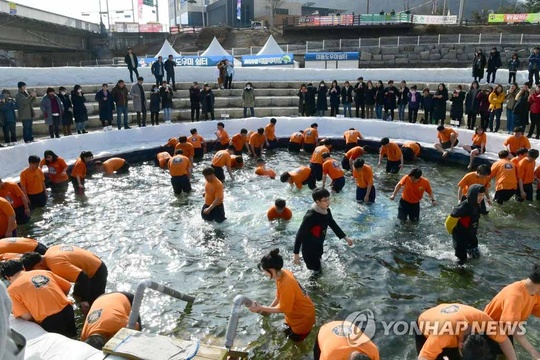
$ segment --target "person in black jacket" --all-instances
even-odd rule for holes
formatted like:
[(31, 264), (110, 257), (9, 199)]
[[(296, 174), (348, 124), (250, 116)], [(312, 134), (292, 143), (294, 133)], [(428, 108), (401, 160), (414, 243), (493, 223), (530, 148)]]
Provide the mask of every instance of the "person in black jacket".
[(365, 83), (363, 81), (363, 77), (359, 77), (357, 82), (354, 87), (354, 92), (355, 112), (355, 116), (358, 118), (365, 118), (365, 109), (366, 101), (365, 97), (366, 87)]
[(128, 48), (128, 52), (125, 56), (124, 61), (126, 64), (130, 73), (130, 78), (132, 83), (134, 81), (133, 74), (134, 72), (136, 76), (138, 79), (139, 75), (137, 68), (139, 66), (137, 57), (133, 51), (132, 47)]
[(151, 122), (152, 126), (157, 125), (159, 125), (159, 116), (161, 100), (160, 90), (158, 86), (154, 84), (151, 89), (150, 92), (150, 104)]
[[(500, 54), (497, 49), (496, 47), (493, 47), (491, 51), (490, 55), (487, 61), (487, 83), (495, 83), (496, 72), (502, 65)], [(490, 78), (492, 78), (491, 82)]]
[(437, 125), (438, 122), (443, 126), (446, 118), (446, 103), (448, 100), (448, 91), (445, 84), (440, 83), (437, 90), (433, 96), (433, 102), (434, 106), (433, 111), (433, 119)]
[(62, 116), (62, 120), (61, 120), (63, 131), (63, 135), (66, 136), (71, 135), (71, 127), (73, 124), (73, 114), (72, 110), (73, 106), (69, 95), (67, 92), (66, 88), (62, 86), (59, 89), (59, 94), (58, 96), (62, 102), (64, 109)]
[(408, 87), (407, 88), (406, 83), (405, 81), (401, 81), (399, 89), (397, 94), (398, 114), (398, 120), (400, 121), (404, 121), (404, 118), (405, 110), (407, 106), (409, 100), (409, 96), (408, 96), (410, 91)]
[(460, 127), (463, 119), (464, 107), (464, 102), (466, 94), (462, 89), (462, 85), (457, 85), (450, 99), (451, 102), (450, 115), (451, 120), (457, 121), (457, 127)]
[(331, 110), (330, 115), (332, 117), (334, 117), (339, 114), (339, 108), (341, 93), (341, 89), (338, 84), (336, 80), (333, 80), (331, 86), (331, 87), (328, 91), (329, 98), (330, 102), (330, 106)]
[[(395, 113), (398, 90), (394, 85), (394, 80), (388, 81), (388, 86), (384, 90), (384, 111), (383, 120), (393, 121), (395, 117)], [(390, 119), (388, 116), (390, 111)]]
[(111, 126), (113, 118), (113, 112), (115, 108), (114, 101), (111, 93), (108, 89), (108, 84), (104, 83), (101, 90), (96, 93), (95, 97), (95, 101), (97, 101), (99, 106), (99, 117), (102, 124), (104, 130), (112, 130)]
[(515, 82), (516, 82), (516, 75), (521, 63), (518, 57), (517, 53), (513, 53), (512, 57), (508, 64), (509, 74), (509, 78), (508, 83), (511, 84)]
[(175, 80), (175, 71), (176, 63), (173, 59), (173, 55), (169, 55), (167, 60), (165, 61), (164, 66), (166, 73), (166, 79), (168, 84), (172, 84), (173, 91), (176, 91)]
[(194, 122), (195, 120), (199, 121), (200, 115), (200, 95), (201, 91), (198, 87), (198, 84), (195, 80), (190, 88), (189, 94), (190, 94), (191, 116), (191, 121)]
[(321, 81), (317, 90), (317, 116), (325, 116), (325, 113), (328, 109), (328, 103), (327, 99), (328, 87), (326, 86), (324, 81)]
[(451, 213), (447, 218), (445, 223), (448, 233), (452, 235), (453, 245), (459, 265), (464, 265), (467, 260), (467, 255), (475, 259), (480, 257), (480, 253), (478, 247), (478, 242), (477, 233), (480, 216), (480, 205), (484, 199), (486, 190), (485, 187), (479, 184), (472, 184), (467, 191), (467, 198), (454, 207)]
[(161, 86), (165, 72), (164, 64), (162, 60), (162, 56), (158, 56), (158, 60), (153, 63), (151, 67), (151, 72), (155, 77), (156, 81), (156, 85)]
[(349, 246), (353, 244), (352, 240), (346, 235), (335, 221), (329, 208), (330, 202), (330, 194), (328, 190), (324, 188), (317, 188), (312, 191), (312, 196), (314, 203), (306, 213), (296, 235), (294, 247), (294, 263), (299, 265), (300, 261), (299, 253), (301, 249), (304, 261), (308, 269), (312, 270), (318, 273), (321, 273), (321, 259), (324, 249), (323, 247), (328, 226), (332, 229), (338, 238), (346, 240)]
[(86, 127), (86, 122), (88, 119), (88, 115), (86, 105), (85, 106), (86, 99), (82, 91), (82, 87), (79, 85), (75, 85), (73, 90), (71, 93), (71, 98), (73, 106), (73, 113), (75, 121), (78, 134), (87, 134)]
[(160, 89), (160, 95), (162, 103), (162, 107), (164, 114), (164, 119), (165, 123), (170, 124), (172, 119), (171, 118), (171, 113), (173, 106), (173, 101), (174, 93), (171, 87), (166, 81), (162, 81)]
[(364, 94), (364, 98), (365, 102), (364, 102), (366, 110), (366, 114), (365, 114), (367, 119), (371, 119), (375, 118), (375, 102), (376, 90), (371, 80), (367, 80), (366, 86)]
[(305, 96), (306, 104), (306, 109), (307, 115), (305, 116), (312, 116), (316, 114), (316, 98), (317, 90), (313, 85), (312, 83), (308, 83), (307, 87), (307, 91)]
[(478, 49), (473, 60), (472, 71), (472, 75), (474, 80), (480, 82), (481, 80), (484, 76), (484, 72), (486, 64), (486, 59), (481, 49)]
[(375, 113), (376, 119), (383, 119), (383, 111), (385, 100), (385, 88), (382, 81), (380, 80), (376, 83), (375, 90)]
[(465, 112), (467, 115), (467, 129), (472, 130), (475, 128), (476, 120), (478, 113), (479, 107), (478, 109), (479, 103), (477, 97), (478, 93), (482, 90), (480, 90), (478, 81), (472, 81), (469, 91), (466, 95), (465, 102)]
[(349, 81), (345, 81), (344, 85), (341, 90), (341, 94), (344, 113), (344, 116), (347, 117), (347, 109), (348, 111), (348, 117), (352, 117), (352, 113), (353, 91), (353, 87), (351, 87)]
[(205, 120), (208, 120), (208, 113), (212, 114), (211, 115), (211, 119), (213, 120), (215, 119), (214, 112), (214, 94), (208, 83), (205, 83), (203, 89), (200, 93), (200, 101), (202, 108), (202, 112), (205, 116)]
[(433, 96), (430, 91), (430, 89), (426, 87), (423, 91), (420, 107), (424, 112), (424, 116), (421, 120), (421, 123), (426, 124), (432, 124), (433, 116), (433, 104), (434, 106)]

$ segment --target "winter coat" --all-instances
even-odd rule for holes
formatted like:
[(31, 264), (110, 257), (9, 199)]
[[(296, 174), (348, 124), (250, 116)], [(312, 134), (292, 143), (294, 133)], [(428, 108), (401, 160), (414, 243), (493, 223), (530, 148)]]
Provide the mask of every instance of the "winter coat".
[(107, 95), (103, 92), (105, 91), (101, 90), (96, 93), (95, 97), (95, 101), (97, 101), (99, 106), (99, 120), (113, 120), (113, 112), (115, 107), (111, 91), (107, 91)]
[(481, 54), (481, 56), (476, 56), (473, 60), (472, 71), (472, 75), (473, 77), (477, 77), (481, 79), (484, 77), (484, 72), (486, 64), (486, 59), (484, 54)]
[(176, 62), (173, 60), (171, 60), (167, 59), (164, 63), (164, 68), (167, 74), (174, 75), (175, 73)]
[(201, 89), (197, 87), (198, 88), (196, 88), (192, 86), (189, 91), (190, 97), (191, 106), (194, 106), (200, 104), (200, 97)]
[(434, 101), (433, 97), (431, 93), (427, 94), (429, 95), (422, 95), (421, 106), (421, 108), (425, 111), (432, 112), (434, 107)]
[(454, 207), (451, 213), (446, 220), (446, 226), (448, 231), (452, 234), (453, 244), (456, 249), (461, 241), (468, 241), (476, 238), (480, 216), (480, 206), (478, 202), (478, 195), (482, 185), (478, 184), (474, 184), (469, 187), (467, 194), (467, 198)]
[(16, 116), (15, 111), (17, 108), (17, 104), (14, 99), (10, 99), (6, 100), (2, 99), (1, 101), (0, 99), (0, 112), (2, 112), (3, 124), (10, 123), (15, 123), (16, 121)]
[(245, 108), (250, 108), (255, 107), (255, 96), (253, 88), (248, 89), (244, 88), (242, 95), (242, 100), (244, 109)]
[(164, 76), (165, 74), (164, 63), (162, 62), (156, 61), (152, 64), (151, 69), (151, 73), (155, 76)]
[(134, 111), (138, 112), (142, 112), (143, 107), (143, 103), (144, 103), (144, 107), (146, 110), (146, 97), (144, 91), (144, 87), (141, 92), (141, 89), (139, 87), (138, 83), (135, 83), (130, 89), (129, 94), (132, 98), (133, 107)]
[(347, 89), (344, 85), (341, 90), (342, 103), (344, 104), (349, 103), (350, 105), (353, 101), (353, 87), (349, 86)]
[(516, 102), (516, 99), (515, 99), (518, 93), (518, 89), (517, 89), (513, 92), (509, 92), (507, 93), (505, 98), (507, 102), (507, 107), (505, 107), (509, 110), (513, 110), (515, 106)]
[(85, 104), (86, 100), (85, 96), (81, 93), (81, 95), (80, 95), (76, 92), (72, 91), (71, 93), (71, 97), (73, 105), (73, 113), (75, 121), (76, 122), (83, 122), (88, 120), (88, 116), (87, 109)]
[[(162, 108), (171, 108), (173, 107), (173, 103), (172, 98), (173, 100), (174, 94), (172, 88), (168, 85), (164, 86), (166, 87), (162, 86), (160, 88), (160, 95), (162, 103)], [(167, 93), (166, 89), (167, 90), (169, 91)]]
[[(160, 111), (161, 99), (159, 91), (159, 89), (156, 90), (158, 91), (152, 92), (151, 90), (150, 95), (150, 112), (159, 113)], [(197, 102), (198, 104), (198, 99)]]
[(234, 66), (230, 62), (225, 66), (226, 76), (231, 77), (235, 74)]
[(465, 100), (465, 113), (468, 114), (477, 114), (478, 112), (478, 104), (477, 95), (480, 90), (471, 88), (467, 94)]
[(445, 90), (437, 90), (434, 95), (442, 95), (442, 98), (433, 98), (434, 107), (433, 108), (433, 118), (438, 120), (441, 119), (445, 119), (446, 117), (446, 103), (448, 100), (448, 93), (447, 89), (443, 89)]
[(416, 91), (414, 94), (414, 96), (415, 98), (413, 102), (413, 92), (409, 91), (407, 95), (408, 99), (408, 103), (410, 111), (411, 110), (417, 110), (420, 108), (420, 104), (422, 100), (422, 97), (420, 93)]
[(516, 72), (518, 71), (521, 64), (521, 63), (519, 59), (511, 59), (508, 64), (509, 73), (510, 72)]
[(126, 86), (125, 85), (122, 89), (117, 85), (112, 89), (111, 94), (114, 101), (117, 107), (120, 106), (127, 106), (128, 104), (128, 94), (129, 94)]
[(32, 120), (35, 116), (35, 112), (32, 106), (37, 106), (38, 102), (36, 98), (31, 96), (26, 92), (19, 91), (15, 96), (15, 100), (17, 104), (18, 108), (18, 117), (19, 121), (26, 120)]
[(408, 96), (410, 91), (408, 87), (404, 87), (403, 90), (399, 89), (398, 88), (397, 97), (397, 101), (398, 105), (407, 105), (407, 104), (409, 100), (409, 96)]
[(354, 90), (354, 100), (355, 104), (359, 105), (363, 105), (365, 104), (365, 100), (366, 84), (363, 82), (357, 82), (354, 87), (353, 92)]
[(202, 114), (206, 113), (211, 112), (214, 110), (214, 94), (211, 89), (206, 90), (204, 88), (200, 93), (200, 101), (202, 108)]
[(365, 91), (365, 105), (370, 105), (370, 106), (375, 104), (375, 100), (376, 90), (373, 86), (370, 90), (370, 88), (366, 88)]
[(310, 116), (316, 114), (316, 96), (317, 90), (316, 88), (312, 86), (308, 86), (307, 88), (307, 92), (305, 93), (306, 107), (306, 111), (308, 116)]
[(451, 119), (459, 119), (463, 118), (464, 108), (464, 102), (466, 94), (464, 91), (459, 91), (459, 92), (456, 98), (453, 94), (450, 99), (451, 103), (450, 114)]
[(319, 111), (324, 111), (328, 110), (328, 104), (327, 97), (328, 89), (325, 84), (324, 86), (319, 86), (318, 90), (317, 91), (317, 101), (316, 110)]
[(397, 100), (398, 90), (395, 86), (391, 86), (384, 89), (384, 101), (385, 109), (389, 110), (396, 109), (396, 102)]
[[(40, 104), (40, 108), (42, 113), (44, 117), (45, 123), (47, 125), (53, 125), (52, 113), (52, 109), (51, 100), (48, 95), (44, 95), (42, 99)], [(55, 94), (53, 99), (52, 101), (56, 101), (60, 110), (60, 117), (62, 116), (63, 112), (63, 106), (62, 102), (56, 94)]]
[(488, 71), (492, 71), (497, 69), (501, 67), (502, 65), (500, 54), (498, 51), (494, 51), (496, 52), (490, 52), (490, 55), (487, 61), (487, 67)]
[(63, 125), (72, 124), (73, 122), (73, 114), (72, 110), (73, 106), (69, 94), (62, 95), (61, 92), (58, 96), (62, 102), (64, 110), (64, 112), (62, 118), (63, 122), (62, 120)]
[(505, 94), (503, 93), (497, 95), (495, 91), (493, 91), (489, 96), (489, 104), (490, 102), (489, 111), (493, 110), (502, 109), (505, 98)]
[(478, 109), (478, 114), (480, 115), (489, 113), (489, 100), (487, 95), (482, 91), (481, 91), (477, 93)]
[(135, 65), (133, 68), (133, 65), (131, 61), (129, 53), (128, 52), (125, 56), (124, 61), (129, 69), (131, 70), (136, 68), (139, 66), (137, 56), (134, 54), (136, 53), (132, 53)]
[(385, 89), (382, 87), (377, 87), (379, 88), (375, 88), (375, 104), (377, 105), (381, 105), (381, 106), (385, 104)]
[(330, 104), (331, 107), (339, 107), (341, 94), (341, 89), (338, 84), (333, 92), (331, 87), (328, 91)]
[(516, 97), (516, 101), (514, 105), (513, 112), (515, 114), (523, 118), (524, 119), (528, 119), (529, 105), (528, 101), (529, 95), (529, 93), (530, 92), (526, 91), (521, 93), (521, 95), (519, 95), (520, 91)]
[(530, 110), (531, 114), (540, 114), (540, 94), (538, 93), (533, 93), (528, 97), (528, 101), (530, 105)]
[(528, 60), (529, 64), (528, 65), (528, 70), (531, 71), (535, 69), (538, 70), (540, 70), (540, 52), (539, 54), (535, 54), (533, 53), (529, 56)]

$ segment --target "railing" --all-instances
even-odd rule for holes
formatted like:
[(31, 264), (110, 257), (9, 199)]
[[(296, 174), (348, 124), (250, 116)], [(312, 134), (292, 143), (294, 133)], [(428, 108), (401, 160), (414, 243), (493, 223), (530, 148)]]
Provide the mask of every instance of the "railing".
[(374, 25), (403, 24), (412, 24), (413, 16), (409, 14), (401, 13), (392, 15), (388, 14), (373, 14), (351, 15), (339, 15), (321, 16), (317, 15), (307, 16), (290, 16), (283, 19), (283, 27), (317, 27), (340, 26), (351, 26)]

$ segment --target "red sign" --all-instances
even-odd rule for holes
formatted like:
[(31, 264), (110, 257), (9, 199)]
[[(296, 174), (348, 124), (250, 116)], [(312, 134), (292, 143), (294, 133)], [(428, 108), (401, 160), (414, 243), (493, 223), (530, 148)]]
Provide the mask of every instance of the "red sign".
[(524, 22), (527, 20), (528, 14), (505, 14), (504, 17), (504, 21), (509, 23), (514, 22)]
[(139, 27), (139, 32), (163, 32), (163, 28), (162, 24), (140, 24)]

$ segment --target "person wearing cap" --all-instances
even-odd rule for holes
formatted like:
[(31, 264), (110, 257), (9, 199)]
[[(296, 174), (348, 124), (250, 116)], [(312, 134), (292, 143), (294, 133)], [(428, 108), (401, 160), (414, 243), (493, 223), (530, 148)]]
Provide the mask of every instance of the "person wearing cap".
[(130, 47), (129, 46), (127, 54), (125, 56), (124, 61), (126, 64), (130, 73), (130, 78), (132, 83), (134, 81), (133, 77), (133, 73), (135, 73), (136, 77), (139, 77), (139, 74), (137, 68), (139, 66), (137, 57), (132, 48)]
[(73, 185), (76, 195), (84, 195), (85, 189), (84, 185), (87, 171), (87, 165), (93, 158), (92, 152), (88, 151), (83, 151), (75, 163), (72, 169), (71, 174), (71, 181)]
[(214, 94), (208, 83), (205, 83), (203, 89), (200, 93), (200, 101), (202, 109), (202, 113), (204, 114), (205, 120), (208, 120), (208, 113), (212, 114), (211, 115), (211, 120), (215, 120), (214, 109)]
[(117, 127), (119, 131), (122, 128), (120, 119), (123, 114), (123, 123), (124, 129), (131, 129), (128, 125), (128, 97), (129, 93), (127, 89), (123, 80), (118, 80), (117, 85), (111, 90), (111, 95), (116, 105), (117, 115)]
[(18, 119), (23, 125), (23, 139), (25, 143), (29, 143), (34, 141), (33, 132), (32, 125), (33, 127), (33, 121), (35, 118), (35, 113), (33, 107), (38, 105), (37, 95), (34, 89), (30, 94), (26, 90), (26, 83), (22, 82), (18, 82), (18, 92), (15, 96), (15, 100), (17, 104), (18, 110)]
[(46, 92), (46, 95), (42, 99), (40, 104), (40, 108), (44, 118), (46, 126), (48, 124), (50, 138), (59, 138), (60, 124), (63, 112), (64, 111), (62, 102), (55, 93), (55, 91), (53, 88), (49, 87)]

